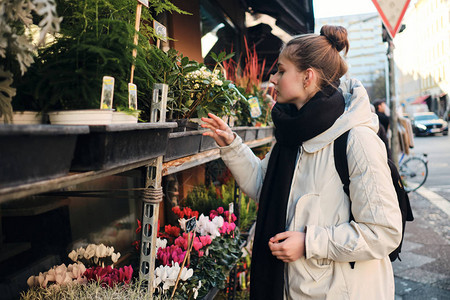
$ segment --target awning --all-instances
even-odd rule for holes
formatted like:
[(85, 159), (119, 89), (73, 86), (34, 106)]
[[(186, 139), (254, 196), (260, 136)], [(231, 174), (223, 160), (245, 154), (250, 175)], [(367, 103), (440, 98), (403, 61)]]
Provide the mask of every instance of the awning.
[(428, 98), (432, 96), (430, 95), (423, 95), (418, 97), (411, 103), (409, 103), (413, 105), (416, 104), (421, 104), (425, 103)]
[(314, 32), (314, 17), (312, 0), (304, 0), (300, 1), (296, 0), (246, 0), (247, 5), (252, 13), (262, 13), (271, 16), (277, 20), (276, 25), (291, 35), (295, 35)]

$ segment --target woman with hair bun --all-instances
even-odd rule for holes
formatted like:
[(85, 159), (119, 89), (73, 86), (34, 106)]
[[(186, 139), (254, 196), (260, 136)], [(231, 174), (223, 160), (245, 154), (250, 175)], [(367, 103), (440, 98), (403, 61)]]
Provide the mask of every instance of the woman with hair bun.
[[(389, 255), (400, 243), (402, 232), (402, 220), (388, 165), (385, 146), (377, 136), (378, 126), (377, 116), (370, 111), (370, 102), (366, 91), (360, 82), (355, 79), (340, 82), (348, 67), (339, 52), (347, 53), (349, 48), (346, 28), (327, 25), (322, 27), (320, 35), (310, 34), (301, 35), (290, 40), (281, 50), (278, 62), (278, 71), (270, 78), (277, 92), (276, 102), (272, 111), (276, 142), (264, 159), (260, 160), (221, 119), (211, 114), (206, 118), (203, 127), (211, 129), (205, 135), (212, 136), (220, 147), (221, 156), (243, 191), (259, 202), (259, 207), (252, 256), (250, 298), (255, 300), (300, 299), (394, 299), (394, 278)], [(334, 156), (334, 140), (349, 130), (346, 152), (350, 176), (350, 202), (335, 167)], [(350, 212), (354, 218), (350, 222)]]

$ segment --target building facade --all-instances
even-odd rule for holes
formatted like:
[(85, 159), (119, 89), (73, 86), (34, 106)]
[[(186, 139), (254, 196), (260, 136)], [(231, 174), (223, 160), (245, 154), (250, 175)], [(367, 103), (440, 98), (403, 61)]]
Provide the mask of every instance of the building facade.
[(349, 71), (346, 75), (347, 78), (355, 78), (361, 81), (369, 91), (378, 77), (385, 77), (385, 71), (387, 63), (386, 50), (386, 46), (382, 40), (382, 23), (381, 19), (377, 13), (368, 13), (362, 14), (333, 17), (316, 19), (315, 32), (320, 34), (320, 28), (325, 24), (342, 26), (347, 29), (350, 48), (346, 58), (347, 63), (349, 67)]
[(450, 87), (450, 0), (419, 0), (409, 6), (402, 23), (406, 25), (406, 29), (395, 37), (394, 42), (395, 46), (394, 55), (396, 66), (396, 81), (397, 85), (396, 94), (398, 99), (403, 102), (412, 111), (411, 104), (420, 104), (425, 101), (430, 111), (434, 111), (443, 117), (448, 110), (448, 94)]

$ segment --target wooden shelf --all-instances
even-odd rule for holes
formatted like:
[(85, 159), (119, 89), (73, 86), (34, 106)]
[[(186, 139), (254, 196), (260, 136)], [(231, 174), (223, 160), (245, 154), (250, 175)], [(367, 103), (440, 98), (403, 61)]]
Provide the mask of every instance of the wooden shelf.
[[(57, 190), (82, 183), (132, 170), (141, 167), (145, 166), (151, 163), (153, 159), (150, 159), (104, 170), (72, 173), (58, 178), (27, 184), (0, 189), (0, 203), (33, 195)], [(163, 176), (185, 170), (211, 161), (220, 158), (219, 149), (215, 149), (206, 151), (190, 156), (170, 161), (163, 164)], [(273, 137), (268, 137), (263, 139), (246, 142), (249, 147), (252, 148), (273, 142)]]
[[(213, 149), (207, 151), (201, 152), (194, 155), (189, 156), (177, 159), (164, 163), (163, 162), (163, 166), (162, 175), (164, 176), (182, 171), (214, 160), (220, 158), (220, 149)], [(252, 148), (271, 143), (275, 138), (271, 136), (262, 139), (245, 142), (250, 148)]]
[(0, 189), (0, 203), (2, 203), (11, 200), (19, 199), (24, 197), (56, 190), (104, 177), (113, 175), (127, 171), (147, 165), (151, 163), (153, 159), (146, 160), (104, 170), (75, 173), (69, 173), (68, 175), (53, 179), (40, 181), (38, 182), (16, 186)]

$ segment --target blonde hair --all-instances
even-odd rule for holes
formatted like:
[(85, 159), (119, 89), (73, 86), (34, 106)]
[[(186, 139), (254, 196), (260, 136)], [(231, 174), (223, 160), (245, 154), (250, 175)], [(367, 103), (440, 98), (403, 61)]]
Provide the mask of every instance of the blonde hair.
[(326, 86), (332, 84), (346, 73), (348, 69), (346, 62), (341, 56), (339, 52), (345, 49), (345, 56), (348, 52), (349, 48), (349, 43), (347, 35), (347, 30), (341, 26), (325, 25), (321, 28), (320, 35), (314, 34), (306, 34), (295, 37), (282, 47), (280, 56), (283, 56), (292, 61), (299, 71), (303, 71), (309, 68), (313, 68), (318, 72), (319, 80), (319, 89), (323, 89)]

